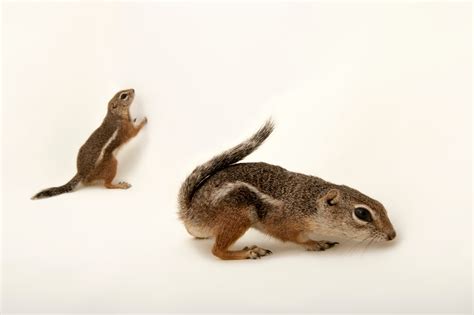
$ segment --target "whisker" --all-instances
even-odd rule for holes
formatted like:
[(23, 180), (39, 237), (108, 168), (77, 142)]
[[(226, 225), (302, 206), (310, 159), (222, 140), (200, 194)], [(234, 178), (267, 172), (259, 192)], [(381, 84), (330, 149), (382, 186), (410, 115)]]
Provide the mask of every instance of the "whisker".
[(370, 245), (373, 243), (376, 238), (376, 236), (372, 236), (370, 240), (363, 250), (362, 254), (363, 253), (364, 255)]
[(360, 247), (363, 246), (364, 242), (368, 240), (371, 236), (369, 234), (369, 236), (363, 239), (362, 241), (358, 242), (354, 242), (350, 249), (349, 248), (349, 253), (351, 254), (355, 254), (356, 251), (362, 248)]

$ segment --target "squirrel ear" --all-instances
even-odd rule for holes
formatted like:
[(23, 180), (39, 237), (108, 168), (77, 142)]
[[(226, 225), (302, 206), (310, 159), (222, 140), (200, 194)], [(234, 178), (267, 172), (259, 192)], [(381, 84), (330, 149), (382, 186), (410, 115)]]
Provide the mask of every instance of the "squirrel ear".
[(328, 205), (333, 205), (337, 204), (340, 200), (340, 195), (341, 195), (338, 189), (331, 189), (325, 193), (322, 198)]

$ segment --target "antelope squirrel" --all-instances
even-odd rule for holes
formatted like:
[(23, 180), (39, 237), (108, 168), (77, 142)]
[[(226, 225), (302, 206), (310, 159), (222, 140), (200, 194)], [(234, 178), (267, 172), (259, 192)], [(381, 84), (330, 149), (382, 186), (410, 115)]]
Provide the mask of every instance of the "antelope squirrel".
[(317, 177), (291, 172), (281, 167), (264, 163), (237, 163), (258, 148), (272, 132), (275, 127), (270, 119), (265, 125), (248, 140), (215, 157), (206, 163), (199, 166), (186, 178), (179, 191), (179, 216), (188, 232), (196, 238), (206, 238), (215, 237), (212, 253), (219, 258), (227, 260), (244, 259), (254, 259), (271, 254), (271, 251), (257, 246), (246, 247), (241, 250), (230, 250), (229, 247), (235, 242), (250, 228), (254, 228), (283, 241), (290, 241), (301, 245), (309, 251), (321, 251), (333, 247), (337, 242), (313, 239), (316, 233), (334, 237), (343, 237), (356, 240), (393, 240), (396, 234), (383, 205), (379, 202), (350, 187), (331, 183)]
[(45, 189), (33, 196), (32, 199), (37, 199), (50, 197), (72, 191), (81, 182), (86, 184), (90, 184), (96, 181), (103, 181), (106, 188), (115, 189), (127, 189), (132, 186), (124, 181), (114, 185), (112, 182), (116, 174), (118, 163), (114, 155), (115, 151), (126, 142), (137, 135), (147, 122), (147, 118), (144, 118), (136, 127), (131, 120), (129, 108), (134, 99), (135, 91), (132, 89), (117, 92), (109, 102), (107, 114), (102, 123), (92, 134), (80, 149), (77, 158), (77, 173), (69, 182), (62, 186)]

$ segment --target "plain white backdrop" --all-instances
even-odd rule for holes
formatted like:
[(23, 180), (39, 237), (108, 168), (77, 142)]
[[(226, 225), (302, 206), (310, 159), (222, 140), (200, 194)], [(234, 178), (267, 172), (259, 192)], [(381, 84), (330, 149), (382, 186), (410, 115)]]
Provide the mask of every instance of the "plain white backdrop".
[[(469, 2), (334, 3), (160, 3), (60, 2), (30, 3), (11, 1), (3, 4), (3, 57), (2, 142), (3, 156), (2, 299), (4, 312), (458, 312), (470, 313), (472, 300), (471, 137), (471, 6)], [(275, 253), (258, 261), (223, 262), (211, 255), (212, 241), (193, 241), (177, 218), (176, 196), (181, 182), (196, 165), (245, 139), (270, 116), (277, 121), (276, 131), (248, 161), (264, 161), (357, 188), (384, 203), (399, 236), (394, 243), (369, 246), (347, 242), (326, 252), (307, 252), (294, 244), (283, 244), (253, 230), (239, 240), (235, 247), (257, 244)], [(74, 175), (77, 150), (105, 116), (107, 101), (117, 90), (134, 87), (138, 95), (131, 111), (135, 117), (148, 116), (148, 126), (119, 153), (119, 180), (128, 180), (133, 186), (129, 191), (111, 191), (98, 187), (79, 188), (77, 192), (35, 202), (28, 199), (42, 188), (63, 184)]]

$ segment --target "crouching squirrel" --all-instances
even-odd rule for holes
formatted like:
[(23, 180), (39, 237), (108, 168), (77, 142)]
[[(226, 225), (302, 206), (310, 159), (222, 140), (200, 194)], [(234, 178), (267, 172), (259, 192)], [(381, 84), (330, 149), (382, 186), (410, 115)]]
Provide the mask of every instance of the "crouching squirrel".
[(383, 205), (379, 202), (350, 187), (331, 183), (317, 177), (291, 172), (281, 167), (264, 163), (237, 163), (258, 148), (272, 132), (275, 127), (270, 119), (263, 127), (248, 140), (217, 156), (197, 168), (186, 178), (179, 191), (179, 215), (189, 233), (196, 238), (216, 238), (211, 252), (219, 258), (227, 260), (238, 259), (257, 259), (272, 252), (257, 246), (246, 247), (240, 250), (230, 250), (229, 247), (235, 242), (250, 228), (254, 228), (283, 241), (288, 241), (296, 243), (311, 251), (323, 251), (339, 243), (314, 239), (315, 234), (322, 234), (331, 237), (343, 237), (355, 240), (364, 240), (369, 239), (378, 241), (393, 240), (396, 234)]
[(114, 155), (115, 151), (126, 142), (137, 135), (147, 122), (145, 117), (136, 127), (131, 119), (129, 108), (133, 101), (135, 93), (134, 89), (127, 89), (116, 93), (113, 98), (109, 101), (107, 114), (102, 123), (92, 134), (80, 149), (77, 158), (77, 173), (69, 182), (62, 186), (49, 188), (41, 191), (32, 197), (32, 199), (37, 199), (50, 197), (72, 191), (81, 182), (88, 184), (98, 181), (103, 181), (105, 188), (127, 189), (132, 186), (124, 181), (117, 184), (112, 183), (116, 173), (118, 163)]

